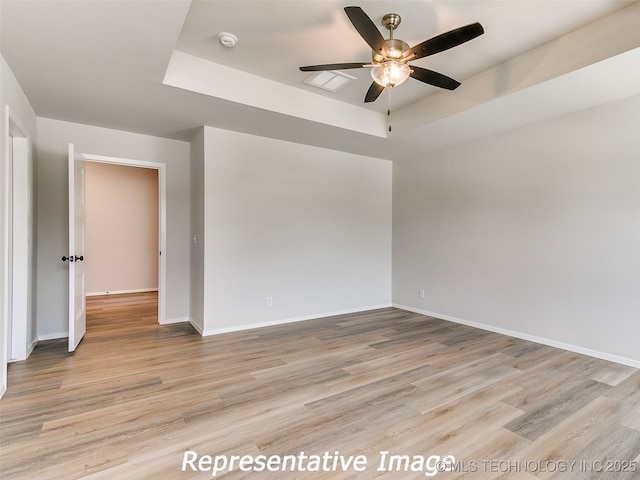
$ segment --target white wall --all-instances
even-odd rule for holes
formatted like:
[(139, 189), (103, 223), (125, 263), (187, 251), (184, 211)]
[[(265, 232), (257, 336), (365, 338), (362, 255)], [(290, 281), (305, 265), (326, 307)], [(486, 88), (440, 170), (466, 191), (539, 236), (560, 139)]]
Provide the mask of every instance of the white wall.
[(88, 295), (94, 295), (158, 290), (158, 209), (158, 173), (156, 169), (141, 168), (112, 164), (87, 162), (85, 170), (86, 199), (85, 264), (86, 279), (85, 288)]
[[(629, 364), (640, 366), (640, 134), (640, 96), (469, 143), (394, 165), (393, 303), (402, 307), (502, 331)], [(425, 289), (425, 300), (418, 299), (419, 289)]]
[[(276, 140), (204, 127), (204, 329), (206, 334), (254, 325), (327, 315), (337, 312), (369, 309), (390, 304), (391, 254), (391, 162)], [(273, 297), (273, 306), (266, 306), (266, 297)]]
[(59, 259), (67, 253), (68, 222), (67, 199), (68, 186), (67, 173), (67, 143), (74, 143), (77, 152), (161, 163), (166, 164), (167, 176), (167, 240), (166, 257), (167, 265), (166, 312), (167, 321), (187, 320), (189, 312), (189, 143), (127, 132), (42, 118), (38, 118), (38, 173), (37, 178), (38, 200), (38, 247), (37, 257), (38, 279), (37, 283), (38, 329), (38, 338), (51, 338), (67, 335), (67, 265)]
[[(20, 347), (21, 357), (27, 354), (34, 344), (36, 331), (33, 312), (34, 250), (33, 246), (35, 232), (32, 225), (34, 214), (33, 164), (34, 146), (37, 141), (37, 124), (35, 112), (10, 68), (0, 55), (0, 135), (1, 139), (0, 158), (0, 209), (1, 217), (0, 232), (0, 396), (6, 391), (6, 362), (8, 353), (7, 342), (9, 341), (7, 327), (9, 320), (8, 277), (9, 259), (9, 236), (18, 233), (17, 246), (21, 255), (16, 266), (21, 278), (21, 298), (25, 305), (20, 305), (21, 318), (17, 319), (20, 323), (21, 343)], [(19, 196), (17, 218), (21, 226), (17, 233), (9, 223), (10, 192), (9, 183), (8, 145), (5, 137), (11, 122), (18, 122), (26, 138), (23, 142), (27, 152), (27, 165), (19, 165), (17, 192)], [(9, 106), (10, 117), (5, 116)]]

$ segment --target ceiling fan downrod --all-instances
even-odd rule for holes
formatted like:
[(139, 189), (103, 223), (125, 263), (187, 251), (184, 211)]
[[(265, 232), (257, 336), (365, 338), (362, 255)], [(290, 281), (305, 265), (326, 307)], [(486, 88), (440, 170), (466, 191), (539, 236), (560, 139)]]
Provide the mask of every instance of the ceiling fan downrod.
[(393, 34), (394, 30), (398, 27), (401, 22), (401, 16), (395, 13), (390, 13), (385, 15), (382, 19), (382, 25), (390, 31), (390, 39), (393, 39)]

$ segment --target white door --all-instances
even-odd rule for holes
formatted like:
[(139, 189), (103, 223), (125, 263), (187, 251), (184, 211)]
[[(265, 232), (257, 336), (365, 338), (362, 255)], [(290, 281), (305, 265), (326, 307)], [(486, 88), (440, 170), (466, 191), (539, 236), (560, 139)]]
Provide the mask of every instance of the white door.
[(68, 257), (62, 257), (69, 262), (69, 332), (68, 351), (73, 353), (84, 335), (86, 330), (86, 312), (84, 256), (85, 242), (85, 162), (82, 156), (75, 153), (74, 144), (69, 144), (68, 172), (69, 176), (69, 246)]

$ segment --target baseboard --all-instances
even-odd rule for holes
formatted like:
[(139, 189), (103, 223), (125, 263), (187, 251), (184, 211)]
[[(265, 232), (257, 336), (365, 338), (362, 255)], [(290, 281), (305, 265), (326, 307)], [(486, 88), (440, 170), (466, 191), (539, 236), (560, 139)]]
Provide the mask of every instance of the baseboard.
[(7, 390), (7, 386), (6, 383), (0, 386), (0, 400), (3, 397)]
[(124, 294), (133, 294), (137, 293), (156, 292), (158, 291), (158, 288), (145, 288), (141, 289), (122, 290), (114, 291), (94, 292), (86, 293), (86, 297), (93, 296), (117, 295)]
[(200, 332), (202, 336), (207, 336), (233, 332), (253, 329), (311, 320), (330, 317), (340, 315), (350, 314), (370, 311), (384, 308), (388, 308), (392, 306), (391, 304), (380, 305), (344, 310), (312, 315), (287, 318), (272, 321), (255, 323), (217, 329), (201, 331), (199, 327), (195, 325), (193, 321), (190, 323)]
[(34, 339), (27, 347), (25, 354), (25, 357), (9, 359), (7, 363), (12, 363), (27, 360), (30, 356), (38, 342), (38, 339)]
[(190, 318), (188, 317), (181, 317), (177, 318), (166, 319), (162, 322), (159, 322), (160, 325), (166, 325), (180, 323), (190, 322)]
[(60, 333), (56, 333), (52, 334), (40, 335), (37, 337), (37, 341), (36, 343), (40, 341), (52, 340), (57, 339), (68, 338), (68, 332), (64, 332)]
[(38, 343), (38, 339), (36, 337), (35, 340), (34, 338), (28, 347), (27, 346), (26, 358), (30, 358), (29, 357)]
[(194, 328), (201, 336), (204, 336), (203, 329), (200, 324), (197, 323), (193, 318), (189, 318), (189, 322)]
[(640, 360), (632, 359), (608, 353), (590, 349), (546, 338), (515, 331), (462, 319), (448, 315), (432, 312), (394, 303), (393, 307), (408, 311), (449, 321), (456, 323), (465, 325), (533, 342), (600, 359), (636, 368), (640, 368)]

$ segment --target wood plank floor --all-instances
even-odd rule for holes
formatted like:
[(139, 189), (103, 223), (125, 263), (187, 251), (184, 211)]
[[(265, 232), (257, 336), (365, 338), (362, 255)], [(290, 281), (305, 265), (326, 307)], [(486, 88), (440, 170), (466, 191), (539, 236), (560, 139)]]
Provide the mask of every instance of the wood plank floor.
[[(158, 326), (155, 295), (151, 294), (88, 298), (88, 332), (75, 354), (66, 353), (66, 340), (41, 342), (27, 361), (9, 365), (9, 389), (0, 405), (1, 450), (0, 477), (4, 479), (172, 479), (214, 478), (206, 454), (220, 467), (233, 456), (249, 455), (247, 464), (217, 471), (215, 479), (397, 479), (430, 478), (437, 457), (454, 456), (455, 470), (437, 473), (436, 478), (485, 479), (640, 479), (640, 370), (392, 308), (202, 338), (187, 324)], [(259, 455), (282, 460), (289, 454), (299, 459), (293, 468), (259, 469)], [(198, 458), (182, 472), (185, 451), (197, 452)], [(365, 464), (339, 463), (362, 454)], [(202, 471), (192, 471), (202, 458)], [(388, 463), (389, 455), (405, 456)], [(318, 462), (327, 451), (329, 459)]]

